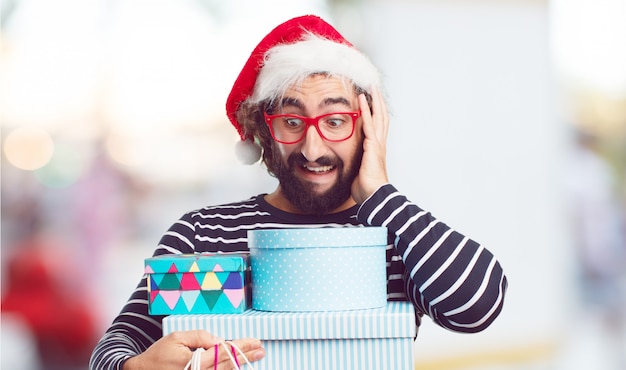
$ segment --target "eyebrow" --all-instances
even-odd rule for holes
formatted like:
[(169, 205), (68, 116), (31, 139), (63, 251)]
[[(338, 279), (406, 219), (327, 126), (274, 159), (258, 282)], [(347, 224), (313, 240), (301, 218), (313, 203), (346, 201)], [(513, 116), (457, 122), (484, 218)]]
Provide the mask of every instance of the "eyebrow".
[[(351, 108), (350, 102), (346, 98), (342, 97), (330, 97), (324, 99), (319, 105), (319, 107), (329, 106), (339, 104), (346, 106), (347, 108)], [(302, 102), (295, 98), (291, 98), (287, 97), (280, 100), (279, 106), (284, 108), (289, 106), (304, 110), (304, 106)]]
[(351, 108), (350, 102), (344, 97), (338, 97), (334, 98), (325, 98), (320, 105), (320, 107), (325, 106), (327, 106), (339, 104), (344, 105), (349, 108)]
[(282, 98), (278, 106), (282, 108), (290, 106), (293, 107), (300, 109), (304, 109), (303, 103), (298, 100), (299, 99), (291, 98)]

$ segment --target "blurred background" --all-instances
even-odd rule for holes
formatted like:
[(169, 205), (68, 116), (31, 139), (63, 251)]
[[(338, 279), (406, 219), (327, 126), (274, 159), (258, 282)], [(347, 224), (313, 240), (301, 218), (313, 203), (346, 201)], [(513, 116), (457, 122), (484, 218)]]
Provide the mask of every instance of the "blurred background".
[(460, 231), (478, 240), (498, 256), (508, 275), (510, 286), (502, 315), (487, 331), (469, 336), (447, 332), (425, 319), (416, 342), (416, 369), (626, 369), (626, 224), (624, 220), (626, 195), (626, 1), (622, 0), (314, 0), (310, 1), (250, 0), (2, 0), (0, 37), (1, 179), (2, 369), (85, 369), (92, 348), (124, 303), (142, 275), (144, 258), (150, 256), (164, 231), (185, 212), (206, 205), (234, 201), (273, 190), (276, 183), (259, 164), (246, 167), (237, 160), (233, 150), (238, 137), (226, 119), (224, 105), (230, 87), (255, 44), (277, 24), (295, 15), (315, 13), (327, 19), (381, 68), (392, 116), (388, 153), (390, 179), (410, 199)]

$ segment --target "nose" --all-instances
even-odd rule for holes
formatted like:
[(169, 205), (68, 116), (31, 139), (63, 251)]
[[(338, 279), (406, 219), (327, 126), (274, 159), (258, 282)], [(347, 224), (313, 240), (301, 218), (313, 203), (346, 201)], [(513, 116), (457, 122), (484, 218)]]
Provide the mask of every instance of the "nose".
[(306, 134), (301, 143), (301, 152), (308, 161), (313, 162), (318, 158), (322, 157), (327, 149), (324, 141), (317, 130), (314, 126), (308, 126)]

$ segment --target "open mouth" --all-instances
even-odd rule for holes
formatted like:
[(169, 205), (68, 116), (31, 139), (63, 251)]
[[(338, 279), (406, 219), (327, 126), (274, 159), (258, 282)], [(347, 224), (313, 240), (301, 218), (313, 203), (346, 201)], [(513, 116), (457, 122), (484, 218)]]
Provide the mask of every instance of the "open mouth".
[(306, 165), (306, 164), (301, 167), (307, 171), (320, 174), (332, 171), (337, 167), (333, 165), (331, 166), (314, 166)]

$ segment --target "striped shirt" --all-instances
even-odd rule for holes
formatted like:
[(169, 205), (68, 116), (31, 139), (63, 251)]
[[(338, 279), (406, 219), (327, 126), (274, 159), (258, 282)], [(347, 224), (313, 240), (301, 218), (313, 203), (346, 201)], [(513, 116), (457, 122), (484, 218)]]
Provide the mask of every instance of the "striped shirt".
[[(361, 205), (334, 214), (319, 216), (293, 214), (282, 211), (268, 204), (261, 195), (236, 203), (207, 207), (185, 214), (163, 236), (153, 255), (247, 250), (247, 231), (260, 229), (357, 226), (383, 226), (388, 228), (387, 267), (387, 300), (410, 300), (414, 305), (418, 322), (423, 315), (428, 315), (436, 324), (453, 331), (471, 333), (481, 331), (490, 325), (501, 310), (508, 281), (499, 263), (489, 251), (474, 241), (454, 230), (414, 204), (389, 184), (379, 189)], [(90, 369), (120, 369), (125, 360), (144, 351), (162, 336), (161, 316), (149, 316), (148, 311), (148, 296), (145, 275), (121, 312), (95, 348), (90, 363)]]

